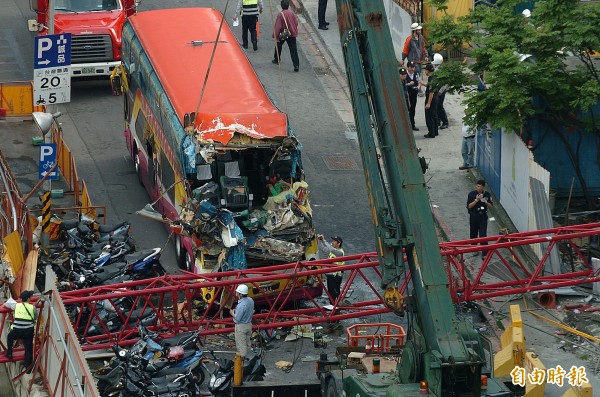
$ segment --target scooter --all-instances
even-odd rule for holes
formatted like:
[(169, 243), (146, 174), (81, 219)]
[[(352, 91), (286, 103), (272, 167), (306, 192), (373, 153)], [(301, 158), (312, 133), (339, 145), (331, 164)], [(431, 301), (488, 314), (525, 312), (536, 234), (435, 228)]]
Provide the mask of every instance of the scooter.
[(166, 374), (156, 374), (153, 376), (149, 376), (142, 371), (134, 363), (133, 365), (128, 361), (123, 361), (113, 368), (106, 374), (96, 374), (94, 375), (98, 381), (97, 386), (102, 397), (123, 396), (130, 396), (189, 397), (195, 397), (197, 394), (197, 387), (193, 375), (189, 369), (178, 370), (178, 373)]
[[(105, 225), (97, 223), (94, 219), (84, 215), (82, 215), (81, 220), (62, 220), (56, 215), (54, 215), (54, 219), (60, 220), (59, 230), (61, 231), (64, 237), (65, 232), (69, 232), (70, 236), (76, 233), (82, 238), (91, 241), (106, 241), (117, 236), (121, 236), (128, 235), (131, 227), (129, 222), (125, 221), (118, 224)], [(97, 229), (97, 232), (96, 232), (92, 229)]]
[[(205, 377), (203, 369), (208, 373), (208, 369), (202, 361), (203, 352), (197, 348), (197, 338), (200, 332), (185, 332), (157, 342), (152, 339), (158, 335), (149, 332), (143, 325), (138, 325), (138, 331), (141, 337), (133, 344), (129, 350), (119, 347), (116, 343), (113, 347), (116, 356), (103, 367), (98, 370), (95, 376), (98, 380), (98, 387), (102, 395), (110, 395), (108, 391), (124, 390), (135, 395), (137, 388), (147, 390), (149, 385), (157, 385), (157, 378), (162, 385), (167, 377), (171, 379), (187, 373), (187, 380), (180, 387), (173, 384), (169, 392), (196, 392), (196, 387), (203, 383)], [(162, 389), (158, 388), (159, 392), (162, 396)]]
[[(208, 386), (208, 390), (216, 397), (223, 397), (231, 395), (231, 389), (233, 381), (234, 363), (232, 360), (224, 358), (216, 358), (212, 352), (211, 353), (216, 360), (215, 364), (216, 369), (211, 375)], [(257, 349), (251, 352), (244, 360), (243, 371), (243, 381), (258, 381), (263, 380), (266, 370), (262, 363), (263, 355), (262, 349)]]

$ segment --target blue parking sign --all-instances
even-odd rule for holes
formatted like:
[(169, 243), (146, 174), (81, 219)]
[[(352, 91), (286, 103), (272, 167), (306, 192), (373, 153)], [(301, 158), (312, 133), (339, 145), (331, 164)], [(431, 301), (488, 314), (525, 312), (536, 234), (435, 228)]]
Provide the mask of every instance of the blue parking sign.
[(65, 67), (71, 64), (71, 33), (61, 33), (61, 34), (37, 36), (35, 37), (34, 48), (34, 69), (50, 68), (57, 67)]
[[(39, 163), (39, 179), (41, 180), (50, 170), (56, 162), (56, 158), (57, 146), (56, 144), (40, 144)], [(57, 166), (50, 174), (45, 180), (59, 180), (59, 171)]]

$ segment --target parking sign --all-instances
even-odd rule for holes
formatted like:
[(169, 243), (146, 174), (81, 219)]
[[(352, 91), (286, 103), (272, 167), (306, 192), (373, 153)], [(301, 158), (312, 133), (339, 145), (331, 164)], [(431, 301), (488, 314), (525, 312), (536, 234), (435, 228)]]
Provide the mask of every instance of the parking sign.
[(64, 33), (62, 34), (39, 36), (35, 37), (34, 66), (34, 103), (37, 105), (44, 105), (70, 102), (70, 86), (71, 78), (70, 74), (71, 54), (71, 33)]
[[(39, 179), (43, 179), (43, 178), (50, 170), (56, 162), (56, 154), (57, 144), (40, 144), (39, 161)], [(58, 167), (50, 173), (50, 174), (45, 180), (58, 180), (59, 176)]]

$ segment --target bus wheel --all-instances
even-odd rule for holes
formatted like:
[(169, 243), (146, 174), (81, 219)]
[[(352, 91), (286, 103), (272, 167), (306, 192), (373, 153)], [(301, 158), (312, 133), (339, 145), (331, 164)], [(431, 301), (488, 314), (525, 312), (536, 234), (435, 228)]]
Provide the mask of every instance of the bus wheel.
[(177, 261), (178, 267), (181, 269), (193, 272), (193, 262), (191, 256), (183, 245), (180, 236), (175, 236), (175, 245)]
[(141, 174), (140, 160), (139, 155), (137, 152), (137, 148), (135, 149), (136, 153), (134, 157), (134, 164), (135, 168), (139, 183), (143, 186), (143, 182)]

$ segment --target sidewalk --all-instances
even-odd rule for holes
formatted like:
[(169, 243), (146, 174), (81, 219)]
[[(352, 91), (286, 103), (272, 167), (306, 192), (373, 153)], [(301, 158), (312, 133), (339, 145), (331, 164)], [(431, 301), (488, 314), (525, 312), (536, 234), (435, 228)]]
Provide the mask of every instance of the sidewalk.
[[(480, 178), (476, 169), (468, 171), (461, 171), (457, 168), (462, 165), (461, 146), (462, 141), (461, 120), (464, 109), (461, 103), (463, 98), (459, 95), (447, 95), (445, 101), (445, 108), (448, 115), (450, 125), (448, 129), (440, 130), (440, 135), (434, 139), (427, 139), (422, 136), (426, 133), (424, 114), (424, 98), (418, 98), (416, 117), (416, 123), (420, 131), (414, 133), (417, 146), (421, 149), (421, 155), (427, 159), (430, 168), (425, 176), (426, 182), (430, 189), (429, 194), (436, 221), (445, 234), (444, 238), (448, 240), (460, 240), (469, 238), (469, 223), (466, 202), (468, 193), (474, 189), (475, 181)], [(337, 22), (336, 4), (334, 0), (329, 0), (326, 13), (326, 21), (330, 22), (329, 30), (319, 30), (317, 13), (318, 5), (318, 0), (303, 0), (303, 14), (307, 21), (319, 36), (336, 65), (345, 78), (345, 67)], [(488, 236), (497, 235), (500, 229), (506, 225), (499, 226), (496, 219), (504, 218), (498, 215), (500, 204), (496, 201), (494, 205), (495, 209), (491, 211), (488, 226)]]

